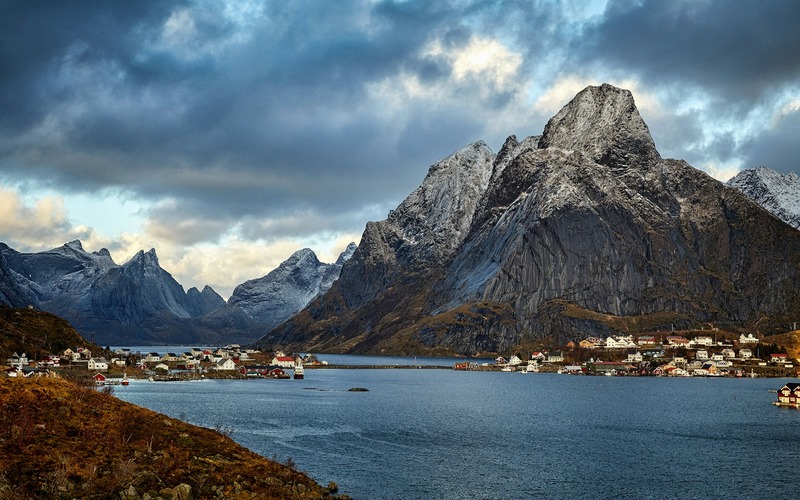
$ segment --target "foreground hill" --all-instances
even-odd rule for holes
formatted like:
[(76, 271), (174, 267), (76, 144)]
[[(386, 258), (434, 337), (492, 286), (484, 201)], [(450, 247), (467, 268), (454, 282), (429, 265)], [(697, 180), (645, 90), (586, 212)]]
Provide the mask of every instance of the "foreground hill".
[(241, 498), (290, 499), (323, 498), (329, 493), (304, 474), (251, 452), (220, 433), (191, 425), (121, 401), (110, 395), (66, 380), (54, 378), (20, 379), (0, 378), (0, 477), (0, 498), (145, 498)]
[(629, 91), (604, 85), (584, 89), (548, 122), (542, 134), (519, 141), (512, 135), (496, 156), (482, 141), (472, 144), (433, 165), (423, 183), (382, 222), (368, 222), (358, 249), (328, 293), (259, 340), (257, 345), (301, 350), (373, 353), (477, 353), (504, 352), (545, 339), (561, 343), (586, 336), (657, 329), (715, 326), (732, 329), (757, 327), (764, 334), (786, 331), (794, 318), (800, 316), (800, 232), (771, 216), (758, 204), (684, 162), (661, 158)]

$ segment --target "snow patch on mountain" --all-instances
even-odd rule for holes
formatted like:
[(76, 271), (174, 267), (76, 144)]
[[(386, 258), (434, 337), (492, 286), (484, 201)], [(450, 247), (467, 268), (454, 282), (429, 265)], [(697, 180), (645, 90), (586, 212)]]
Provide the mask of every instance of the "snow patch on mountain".
[(753, 169), (748, 169), (740, 172), (726, 183), (730, 187), (736, 188), (778, 218), (800, 230), (800, 177), (794, 172), (785, 175), (763, 166)]

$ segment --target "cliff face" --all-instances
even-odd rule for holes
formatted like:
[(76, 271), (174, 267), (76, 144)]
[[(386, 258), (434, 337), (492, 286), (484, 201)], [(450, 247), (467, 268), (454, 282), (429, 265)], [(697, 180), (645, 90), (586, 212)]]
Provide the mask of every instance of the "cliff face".
[[(682, 161), (662, 160), (629, 92), (607, 85), (586, 88), (549, 121), (542, 135), (519, 141), (511, 136), (496, 157), (485, 146), (464, 148), (481, 155), (457, 154), (443, 162), (462, 167), (450, 170), (435, 165), (418, 191), (446, 193), (448, 210), (437, 209), (436, 198), (412, 195), (384, 222), (367, 224), (361, 246), (331, 291), (290, 321), (266, 335), (259, 344), (361, 352), (505, 352), (522, 343), (546, 337), (560, 341), (610, 332), (612, 322), (601, 318), (616, 318), (631, 327), (643, 317), (651, 327), (687, 326), (709, 323), (737, 327), (760, 321), (761, 328), (777, 327), (800, 312), (799, 292), (800, 233), (772, 217), (740, 193), (720, 183)], [(471, 171), (472, 189), (453, 189), (453, 175)]]

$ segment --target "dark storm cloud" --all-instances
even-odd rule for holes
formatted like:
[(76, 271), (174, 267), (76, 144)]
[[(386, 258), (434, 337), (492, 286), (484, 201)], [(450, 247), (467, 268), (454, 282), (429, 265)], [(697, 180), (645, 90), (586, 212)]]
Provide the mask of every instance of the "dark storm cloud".
[(742, 150), (748, 164), (753, 167), (763, 165), (783, 173), (796, 172), (800, 171), (800, 152), (798, 152), (798, 134), (800, 130), (800, 109), (785, 116), (772, 126), (765, 128), (762, 133), (754, 137), (742, 146)]
[[(154, 199), (172, 195), (207, 213), (254, 214), (298, 203), (296, 197), (337, 210), (352, 209), (351, 204), (374, 202), (378, 186), (389, 190), (382, 195), (399, 198), (423, 177), (425, 165), (413, 165), (420, 157), (437, 158), (464, 144), (464, 138), (456, 136), (411, 147), (398, 147), (392, 134), (418, 122), (432, 122), (424, 113), (441, 112), (436, 134), (445, 135), (448, 109), (424, 110), (407, 125), (388, 122), (380, 106), (362, 110), (367, 85), (408, 70), (430, 85), (449, 76), (449, 69), (417, 57), (421, 48), (437, 34), (455, 43), (467, 41), (469, 31), (459, 24), (456, 11), (425, 2), (379, 3), (370, 10), (357, 3), (325, 2), (269, 3), (263, 15), (243, 27), (199, 9), (191, 10), (193, 25), (187, 54), (158, 44), (163, 25), (181, 6), (115, 2), (40, 3), (20, 2), (3, 19), (3, 73), (16, 75), (3, 81), (2, 146), (4, 172), (19, 171), (77, 191), (114, 185)], [(416, 168), (406, 185), (388, 180), (397, 169)], [(234, 39), (239, 35), (248, 38), (243, 44)], [(44, 140), (29, 140), (45, 133)], [(323, 179), (328, 185), (313, 185)], [(352, 189), (362, 183), (363, 191)]]
[[(288, 223), (249, 223), (247, 231), (287, 232), (294, 214), (311, 214), (302, 232), (317, 231), (323, 216), (337, 229), (351, 230), (351, 216), (367, 207), (391, 208), (419, 184), (430, 164), (473, 141), (484, 138), (496, 150), (508, 134), (539, 134), (548, 116), (539, 123), (521, 121), (516, 129), (485, 136), (496, 113), (515, 114), (514, 103), (526, 102), (517, 86), (493, 86), (484, 75), (455, 78), (450, 61), (424, 52), (436, 40), (446, 52), (464, 49), (476, 36), (500, 40), (520, 56), (520, 77), (544, 90), (562, 74), (580, 74), (584, 68), (605, 67), (622, 78), (641, 78), (651, 90), (679, 99), (687, 83), (701, 90), (732, 116), (798, 79), (800, 2), (613, 2), (598, 19), (574, 21), (584, 4), (516, 1), (428, 2), (351, 2), (317, 1), (269, 2), (250, 12), (248, 2), (186, 2), (105, 1), (9, 2), (0, 17), (0, 179), (35, 181), (78, 192), (100, 191), (109, 187), (149, 201), (173, 200), (151, 210), (162, 221), (210, 219), (187, 226), (188, 241), (199, 241), (238, 220), (277, 217)], [(673, 116), (656, 117), (651, 124), (656, 141), (691, 161), (730, 156), (738, 148), (729, 138), (710, 139), (702, 133), (703, 114), (689, 110)], [(441, 99), (436, 93), (397, 104), (376, 88), (411, 77), (425, 90), (445, 89)], [(532, 112), (520, 109), (518, 114), (531, 121)]]
[(768, 0), (756, 2), (741, 0), (689, 0), (633, 2), (628, 0), (614, 0), (609, 3), (602, 19), (587, 28), (578, 48), (583, 63), (609, 64), (614, 67), (640, 76), (653, 85), (681, 84), (680, 89), (692, 84), (707, 90), (711, 95), (725, 99), (728, 105), (746, 106), (763, 98), (765, 94), (797, 81), (800, 76), (800, 31), (797, 24), (800, 17), (800, 2), (793, 0)]

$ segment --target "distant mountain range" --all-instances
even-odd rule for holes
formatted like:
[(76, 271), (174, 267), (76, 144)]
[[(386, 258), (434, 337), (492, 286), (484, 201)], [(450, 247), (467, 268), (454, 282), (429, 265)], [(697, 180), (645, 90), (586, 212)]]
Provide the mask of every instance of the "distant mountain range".
[(563, 342), (591, 335), (692, 327), (748, 328), (765, 333), (784, 330), (800, 316), (800, 232), (773, 217), (751, 199), (680, 160), (662, 159), (629, 91), (606, 85), (584, 89), (548, 122), (542, 134), (519, 141), (512, 135), (496, 155), (482, 142), (471, 144), (433, 165), (423, 183), (383, 221), (367, 223), (360, 245), (329, 291), (315, 298), (305, 309), (261, 338), (257, 345), (314, 351), (375, 353), (468, 354), (506, 352), (543, 342)]
[(35, 253), (21, 253), (0, 242), (0, 303), (14, 307), (32, 306), (65, 318), (88, 339), (101, 344), (152, 344), (199, 343), (220, 344), (248, 342), (288, 318), (307, 304), (316, 295), (327, 290), (338, 275), (344, 261), (352, 255), (355, 246), (351, 245), (334, 264), (320, 263), (310, 249), (300, 250), (264, 278), (248, 282), (237, 287), (228, 304), (208, 285), (202, 291), (192, 288), (187, 291), (167, 272), (160, 267), (155, 250), (141, 251), (121, 266), (115, 263), (106, 249), (91, 253), (85, 251), (78, 240), (48, 251)]

